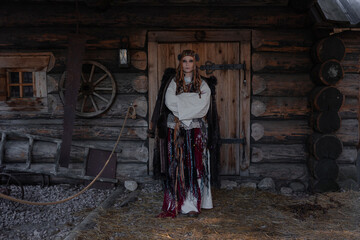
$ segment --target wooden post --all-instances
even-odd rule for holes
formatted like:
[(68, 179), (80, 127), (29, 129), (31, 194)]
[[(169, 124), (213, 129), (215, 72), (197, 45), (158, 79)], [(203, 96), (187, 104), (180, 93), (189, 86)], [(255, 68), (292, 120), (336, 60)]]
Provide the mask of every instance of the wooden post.
[(63, 133), (61, 150), (59, 164), (63, 167), (68, 167), (70, 155), (72, 137), (74, 120), (75, 120), (75, 111), (77, 99), (78, 92), (80, 87), (80, 83), (82, 68), (82, 62), (85, 50), (86, 39), (82, 36), (74, 35), (70, 37), (68, 53), (67, 60), (67, 80), (65, 86), (66, 90), (64, 112), (64, 133)]

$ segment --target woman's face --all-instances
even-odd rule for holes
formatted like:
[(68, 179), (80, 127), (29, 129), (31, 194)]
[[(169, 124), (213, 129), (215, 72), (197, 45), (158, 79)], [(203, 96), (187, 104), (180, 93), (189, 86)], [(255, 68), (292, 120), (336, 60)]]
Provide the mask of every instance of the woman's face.
[(182, 61), (183, 71), (185, 74), (188, 73), (189, 73), (193, 72), (194, 68), (194, 58), (191, 56), (185, 56)]

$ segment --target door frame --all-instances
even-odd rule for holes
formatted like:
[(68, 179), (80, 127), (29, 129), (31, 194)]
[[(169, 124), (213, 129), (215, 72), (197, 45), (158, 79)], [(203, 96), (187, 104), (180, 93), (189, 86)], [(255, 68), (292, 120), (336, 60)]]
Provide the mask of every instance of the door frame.
[[(240, 160), (240, 169), (244, 170), (248, 168), (250, 164), (250, 107), (251, 85), (251, 30), (233, 30), (184, 30), (162, 31), (148, 31), (148, 75), (149, 87), (148, 91), (149, 107), (149, 124), (155, 104), (157, 96), (158, 84), (151, 84), (153, 83), (157, 83), (157, 79), (163, 76), (158, 76), (157, 72), (158, 46), (159, 43), (178, 43), (201, 42), (240, 42), (240, 62), (246, 64), (246, 70), (241, 72), (240, 80), (244, 81), (240, 85), (240, 117), (241, 115), (240, 128), (241, 138), (245, 138), (247, 144), (243, 146), (245, 153), (245, 158)], [(153, 151), (155, 143), (154, 139), (149, 138), (149, 172), (151, 176), (153, 172)]]

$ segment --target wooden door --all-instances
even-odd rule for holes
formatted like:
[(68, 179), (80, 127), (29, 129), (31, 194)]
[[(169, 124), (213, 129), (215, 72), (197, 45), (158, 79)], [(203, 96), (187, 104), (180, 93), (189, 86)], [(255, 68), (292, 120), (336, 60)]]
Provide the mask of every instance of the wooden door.
[[(157, 42), (153, 45), (149, 39), (149, 107), (150, 117), (154, 106), (158, 88), (160, 87), (161, 79), (165, 69), (170, 67), (176, 68), (178, 64), (177, 55), (186, 49), (191, 49), (198, 53), (200, 57), (199, 66), (204, 65), (206, 61), (210, 61), (216, 64), (239, 64), (245, 62), (247, 55), (250, 56), (249, 49), (246, 49), (246, 45), (240, 41), (234, 41), (192, 42), (179, 42), (177, 43)], [(204, 70), (201, 74), (208, 77), (214, 75), (218, 80), (216, 91), (216, 98), (218, 110), (220, 129), (220, 134), (222, 139), (238, 139), (246, 137), (246, 133), (249, 133), (249, 121), (244, 122), (248, 114), (243, 112), (249, 112), (248, 106), (246, 105), (249, 100), (249, 96), (241, 93), (247, 93), (247, 85), (244, 81), (245, 77), (243, 70), (216, 70), (208, 76)], [(240, 168), (245, 169), (248, 165), (249, 158), (244, 159), (248, 153), (247, 146), (238, 143), (222, 144), (220, 156), (220, 175), (240, 175)]]

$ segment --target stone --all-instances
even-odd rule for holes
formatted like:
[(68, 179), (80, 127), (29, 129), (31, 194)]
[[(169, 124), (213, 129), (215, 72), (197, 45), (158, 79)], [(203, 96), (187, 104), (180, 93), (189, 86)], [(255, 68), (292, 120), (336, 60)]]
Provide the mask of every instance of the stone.
[(357, 181), (358, 176), (356, 165), (339, 165), (339, 175), (338, 179), (339, 181), (343, 181), (349, 179), (354, 179), (352, 180)]
[(261, 180), (258, 185), (258, 188), (262, 190), (267, 190), (274, 191), (275, 189), (275, 184), (272, 178), (265, 178)]
[(127, 190), (131, 191), (135, 191), (137, 189), (138, 185), (136, 181), (128, 180), (124, 182), (124, 185)]
[(347, 179), (343, 181), (339, 181), (338, 183), (339, 185), (342, 190), (348, 190), (359, 191), (359, 184), (355, 181), (352, 179)]
[(284, 195), (291, 195), (293, 191), (290, 187), (283, 187), (280, 189), (280, 193)]
[(221, 189), (234, 189), (232, 188), (237, 187), (237, 183), (233, 181), (227, 180), (221, 180)]
[(257, 184), (253, 182), (248, 182), (246, 183), (242, 183), (240, 186), (243, 188), (247, 188), (256, 189), (257, 188)]
[(305, 191), (305, 187), (303, 183), (299, 182), (291, 182), (289, 185), (289, 186), (292, 190), (294, 192), (303, 192)]

